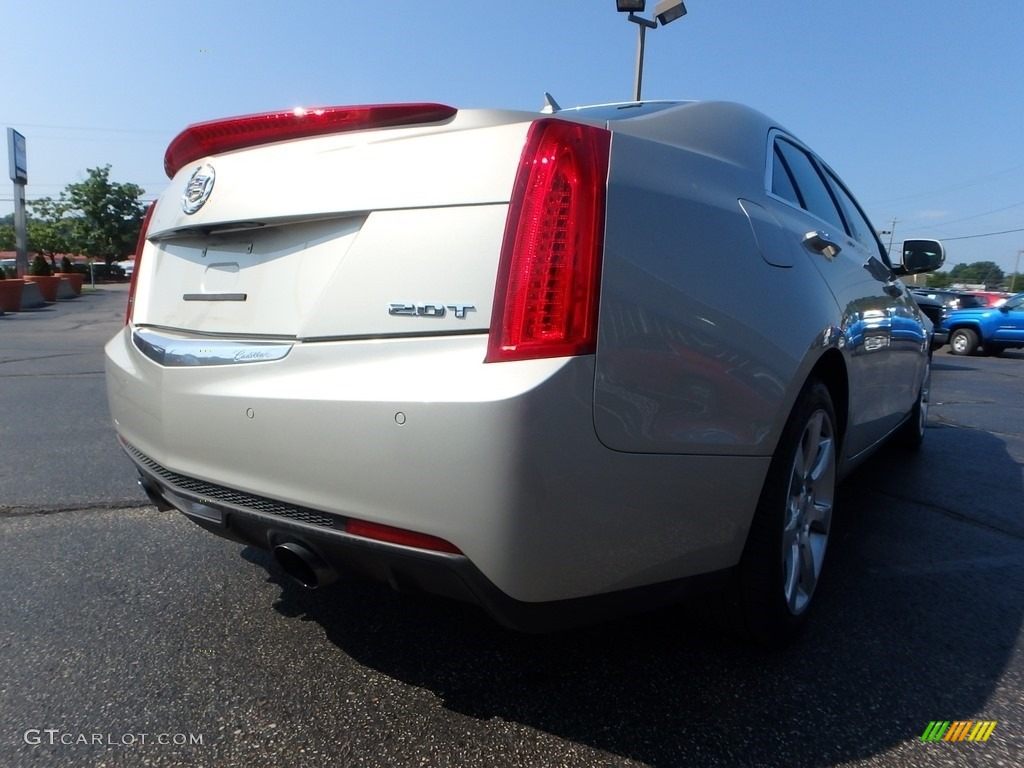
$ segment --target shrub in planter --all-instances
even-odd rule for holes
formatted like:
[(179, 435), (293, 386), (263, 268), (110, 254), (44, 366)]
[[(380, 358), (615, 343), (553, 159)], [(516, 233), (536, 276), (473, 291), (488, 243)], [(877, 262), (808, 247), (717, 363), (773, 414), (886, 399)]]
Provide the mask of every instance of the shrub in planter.
[(70, 273), (73, 271), (72, 266), (72, 261), (66, 256), (62, 256), (60, 263), (60, 273)]
[(42, 277), (52, 275), (52, 268), (45, 258), (41, 255), (36, 255), (29, 268), (28, 275)]
[(28, 274), (24, 279), (36, 284), (45, 302), (56, 302), (61, 278), (53, 276), (51, 267), (44, 257), (37, 255), (30, 266)]

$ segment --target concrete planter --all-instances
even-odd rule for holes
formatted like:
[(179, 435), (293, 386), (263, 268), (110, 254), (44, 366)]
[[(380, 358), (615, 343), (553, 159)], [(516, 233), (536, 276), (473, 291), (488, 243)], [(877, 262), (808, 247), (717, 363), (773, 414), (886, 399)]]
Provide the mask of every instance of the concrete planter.
[(6, 280), (0, 280), (0, 311), (9, 312), (17, 312), (21, 311), (22, 297), (24, 286), (23, 280), (14, 279)]
[(27, 282), (32, 282), (36, 283), (43, 297), (46, 302), (56, 302), (59, 285), (62, 278), (57, 276), (26, 276), (22, 279)]
[(72, 289), (76, 295), (81, 295), (84, 282), (86, 275), (82, 273), (76, 272), (67, 273), (59, 272), (54, 276), (67, 279), (71, 284)]

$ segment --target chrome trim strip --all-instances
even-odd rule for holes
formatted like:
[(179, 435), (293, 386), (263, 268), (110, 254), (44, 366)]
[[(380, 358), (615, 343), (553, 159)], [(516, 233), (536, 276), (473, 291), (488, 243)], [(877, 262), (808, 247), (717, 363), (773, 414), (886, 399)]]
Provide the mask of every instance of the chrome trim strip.
[(294, 345), (289, 343), (247, 342), (228, 340), (186, 338), (167, 335), (147, 329), (135, 329), (132, 334), (133, 343), (145, 356), (162, 366), (171, 367), (225, 365), (276, 361), (286, 357)]
[(211, 302), (224, 301), (234, 301), (243, 302), (247, 300), (247, 293), (186, 293), (182, 295), (182, 300), (187, 302), (200, 301), (207, 301)]

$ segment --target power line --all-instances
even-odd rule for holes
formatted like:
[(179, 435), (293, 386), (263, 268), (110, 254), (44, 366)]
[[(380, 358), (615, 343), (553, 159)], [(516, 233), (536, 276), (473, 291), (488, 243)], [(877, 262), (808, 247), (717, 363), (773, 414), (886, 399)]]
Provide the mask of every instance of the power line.
[(872, 207), (875, 207), (896, 202), (900, 202), (958, 190), (985, 183), (1010, 174), (1024, 167), (1024, 163), (1003, 170), (993, 174), (970, 181), (958, 183), (947, 187), (934, 190), (886, 200), (871, 202)]
[(1005, 207), (954, 220), (944, 222), (921, 227), (915, 227), (916, 231), (931, 229), (947, 226), (953, 224), (984, 217), (995, 213), (999, 213), (1008, 210), (1024, 205), (1023, 201)]
[(1019, 232), (1024, 232), (1024, 228), (1017, 228), (1008, 230), (964, 236), (950, 237), (945, 237), (939, 238), (943, 241), (962, 240), (988, 237)]

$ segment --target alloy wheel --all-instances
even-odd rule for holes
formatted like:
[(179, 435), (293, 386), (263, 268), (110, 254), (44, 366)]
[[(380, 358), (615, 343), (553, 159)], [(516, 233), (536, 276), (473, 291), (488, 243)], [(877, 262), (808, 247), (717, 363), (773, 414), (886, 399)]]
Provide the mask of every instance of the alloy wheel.
[(820, 408), (812, 413), (805, 426), (795, 454), (790, 475), (788, 498), (783, 533), (784, 593), (787, 606), (793, 615), (800, 615), (808, 606), (819, 578), (830, 531), (836, 484), (836, 446), (831, 416)]

